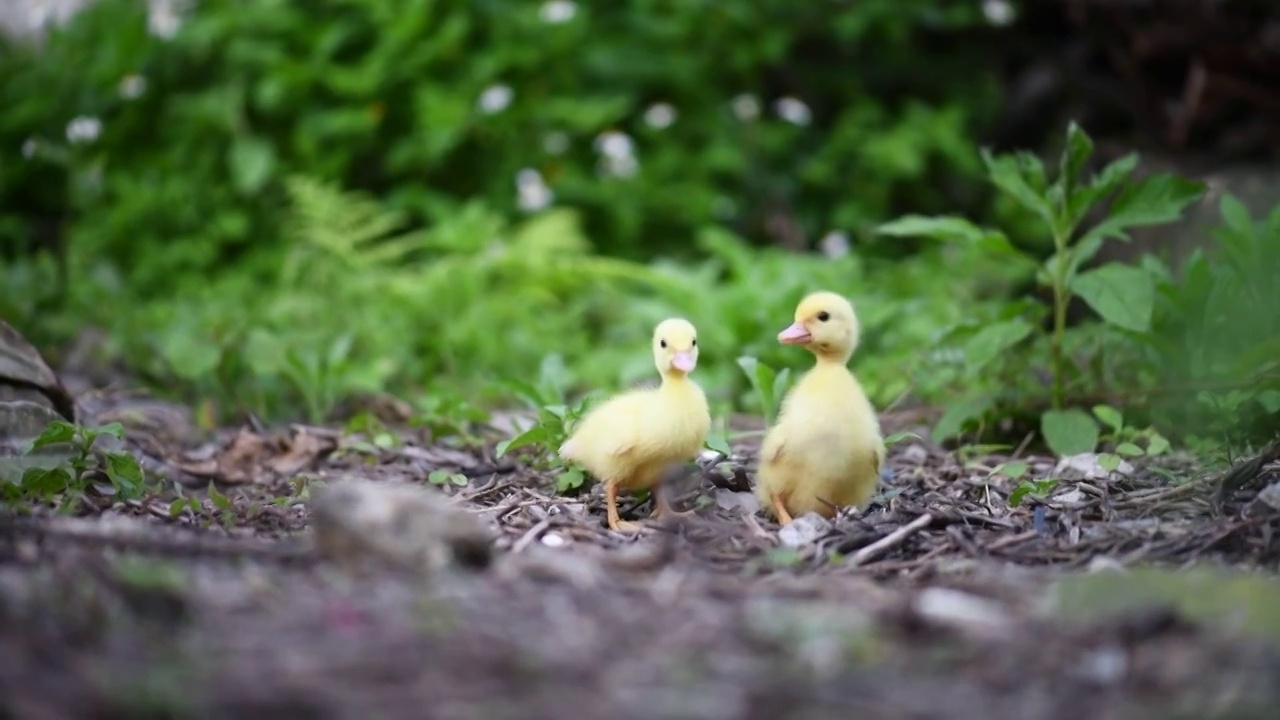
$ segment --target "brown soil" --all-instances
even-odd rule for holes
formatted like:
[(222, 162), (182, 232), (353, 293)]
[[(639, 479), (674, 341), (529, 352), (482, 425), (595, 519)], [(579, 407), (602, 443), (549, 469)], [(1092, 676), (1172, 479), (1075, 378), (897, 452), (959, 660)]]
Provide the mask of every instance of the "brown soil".
[[(1256, 717), (1279, 698), (1280, 650), (1261, 638), (1247, 638), (1156, 604), (1070, 621), (1044, 604), (1053, 580), (1071, 572), (1151, 563), (1177, 567), (1205, 564), (1274, 570), (1278, 554), (1271, 538), (1280, 515), (1246, 489), (1218, 499), (1189, 462), (1163, 461), (1165, 472), (1191, 481), (1176, 485), (1151, 468), (1137, 467), (1128, 477), (1060, 482), (1046, 499), (1007, 500), (1016, 483), (986, 473), (1007, 456), (961, 460), (922, 441), (904, 440), (890, 452), (893, 475), (869, 509), (838, 520), (814, 542), (794, 551), (779, 547), (778, 526), (737, 506), (753, 465), (750, 440), (736, 446), (733, 460), (684, 480), (677, 495), (697, 516), (629, 537), (605, 529), (600, 492), (556, 496), (551, 475), (493, 455), (491, 442), (476, 448), (431, 441), (421, 429), (396, 431), (402, 443), (379, 448), (371, 436), (303, 426), (231, 429), (203, 444), (184, 428), (185, 411), (158, 403), (81, 398), (91, 423), (122, 419), (130, 429), (128, 444), (200, 504), (171, 514), (174, 491), (126, 504), (97, 496), (82, 514), (96, 535), (62, 530), (51, 519), (0, 517), (0, 718), (170, 717), (691, 718), (1021, 718)], [(421, 583), (393, 573), (351, 577), (312, 557), (306, 544), (308, 485), (345, 476), (421, 482), (442, 468), (467, 478), (441, 490), (495, 526), (499, 560), (487, 570), (450, 572)], [(119, 515), (146, 520), (148, 538), (110, 534)], [(234, 505), (221, 508), (200, 488), (212, 479)], [(1050, 475), (1049, 459), (1023, 456), (1038, 479)], [(644, 519), (650, 506), (634, 503), (626, 515)]]

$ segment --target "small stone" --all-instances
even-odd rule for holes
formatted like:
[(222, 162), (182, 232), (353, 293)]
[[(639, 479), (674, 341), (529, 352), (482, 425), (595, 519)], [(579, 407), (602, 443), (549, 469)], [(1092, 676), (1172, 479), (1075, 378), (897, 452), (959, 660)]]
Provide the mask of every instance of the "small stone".
[(1054, 469), (1053, 473), (1063, 480), (1099, 480), (1108, 478), (1112, 472), (1125, 477), (1132, 476), (1135, 468), (1128, 462), (1122, 459), (1114, 471), (1110, 471), (1099, 462), (1100, 455), (1096, 453), (1080, 453), (1080, 454), (1063, 457)]
[(1083, 503), (1085, 496), (1083, 492), (1078, 489), (1073, 488), (1052, 498), (1055, 504), (1060, 505), (1074, 506)]
[(1258, 493), (1257, 499), (1273, 509), (1280, 510), (1280, 482), (1276, 482), (1268, 486)]
[(758, 499), (750, 492), (737, 492), (723, 488), (717, 488), (715, 492), (715, 501), (717, 506), (722, 509), (727, 510), (738, 508), (745, 514), (755, 514), (760, 508)]
[(547, 533), (542, 536), (540, 540), (543, 545), (548, 547), (555, 548), (563, 547), (568, 541), (561, 535), (554, 533)]
[(922, 465), (928, 458), (928, 452), (921, 444), (912, 444), (905, 449), (901, 455), (902, 461), (918, 465)]
[(795, 518), (790, 523), (781, 528), (778, 533), (779, 540), (786, 547), (795, 548), (814, 543), (829, 532), (832, 526), (829, 521), (816, 513), (811, 512)]
[(1108, 572), (1122, 572), (1126, 570), (1125, 566), (1119, 561), (1114, 558), (1107, 556), (1099, 556), (1092, 559), (1085, 570), (1089, 573)]

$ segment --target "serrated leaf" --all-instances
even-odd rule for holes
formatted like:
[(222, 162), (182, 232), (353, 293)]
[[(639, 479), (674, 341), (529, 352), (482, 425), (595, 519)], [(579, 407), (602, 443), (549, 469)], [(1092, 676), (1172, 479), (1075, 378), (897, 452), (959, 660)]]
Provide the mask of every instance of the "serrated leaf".
[(1050, 410), (1041, 415), (1041, 433), (1050, 450), (1060, 457), (1093, 451), (1097, 445), (1099, 436), (1099, 428), (1092, 417), (1080, 409), (1073, 408), (1065, 410)]
[(1093, 407), (1093, 412), (1096, 417), (1114, 431), (1119, 432), (1123, 427), (1123, 417), (1121, 413), (1114, 408), (1107, 405), (1098, 404)]
[(1026, 338), (1035, 329), (1031, 324), (1021, 319), (1014, 319), (988, 325), (970, 338), (965, 345), (966, 358), (969, 373), (976, 372), (1007, 350)]
[(1108, 323), (1137, 332), (1144, 332), (1150, 328), (1155, 299), (1154, 281), (1147, 272), (1139, 268), (1118, 263), (1111, 263), (1078, 275), (1071, 282), (1071, 290), (1080, 297)]
[[(1076, 187), (1069, 195), (1067, 204), (1068, 210), (1066, 218), (1068, 227), (1074, 228), (1099, 201), (1113, 192), (1126, 180), (1136, 167), (1139, 159), (1138, 153), (1130, 153), (1110, 163), (1085, 186)], [(1099, 246), (1103, 238), (1099, 237)]]
[(1178, 219), (1185, 207), (1199, 198), (1204, 192), (1205, 184), (1166, 173), (1157, 173), (1149, 176), (1124, 188), (1112, 204), (1108, 217), (1088, 232), (1081, 241), (1094, 237), (1102, 239), (1112, 238), (1126, 241), (1130, 239), (1126, 231), (1131, 228), (1165, 223)]

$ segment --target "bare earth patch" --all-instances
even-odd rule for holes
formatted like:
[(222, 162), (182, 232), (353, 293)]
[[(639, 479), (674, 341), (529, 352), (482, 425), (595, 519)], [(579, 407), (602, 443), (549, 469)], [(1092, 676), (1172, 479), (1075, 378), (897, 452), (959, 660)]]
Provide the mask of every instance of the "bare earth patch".
[[(1173, 600), (1132, 602), (1119, 611), (1096, 612), (1058, 592), (1057, 579), (1092, 572), (1096, 578), (1136, 564), (1221, 566), (1274, 571), (1277, 555), (1272, 535), (1280, 515), (1248, 489), (1218, 500), (1204, 483), (1176, 485), (1152, 470), (1062, 482), (1046, 497), (1010, 507), (1011, 484), (983, 471), (1008, 458), (981, 458), (975, 467), (923, 442), (903, 441), (890, 452), (893, 474), (872, 506), (784, 546), (776, 525), (745, 511), (753, 448), (749, 442), (680, 483), (680, 497), (698, 516), (631, 536), (607, 531), (599, 490), (559, 497), (551, 477), (491, 452), (431, 442), (422, 432), (406, 428), (392, 444), (330, 428), (232, 429), (203, 444), (185, 429), (182, 409), (133, 400), (81, 398), (91, 423), (121, 420), (150, 467), (187, 486), (184, 504), (172, 493), (129, 504), (95, 497), (96, 507), (73, 520), (0, 516), (0, 718), (144, 717), (719, 718), (1022, 718), (1255, 717), (1279, 699), (1277, 635), (1228, 623), (1247, 602), (1197, 614)], [(316, 558), (309, 547), (309, 487), (346, 477), (426, 483), (433, 472), (453, 503), (492, 526), (498, 558), (487, 570), (452, 570), (421, 580), (390, 570), (351, 576)], [(1041, 479), (1053, 469), (1049, 458), (1024, 457)], [(648, 504), (632, 503), (632, 519), (648, 517)]]

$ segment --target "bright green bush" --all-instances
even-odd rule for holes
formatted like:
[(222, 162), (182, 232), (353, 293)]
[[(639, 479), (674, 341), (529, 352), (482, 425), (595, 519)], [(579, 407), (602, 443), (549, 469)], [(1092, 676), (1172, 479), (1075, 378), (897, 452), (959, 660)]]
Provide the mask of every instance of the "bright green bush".
[[(979, 43), (956, 34), (982, 20), (978, 6), (931, 0), (893, 0), (812, 6), (775, 0), (737, 5), (647, 1), (625, 5), (431, 0), (204, 0), (170, 40), (148, 35), (143, 4), (127, 0), (102, 0), (50, 35), (41, 50), (9, 44), (0, 56), (0, 145), (28, 149), (30, 158), (0, 167), (0, 235), (8, 242), (29, 236), (45, 216), (63, 221), (72, 251), (84, 261), (110, 261), (120, 271), (122, 286), (143, 297), (159, 296), (229, 264), (254, 273), (280, 261), (286, 177), (299, 173), (384, 197), (415, 227), (442, 223), (476, 199), (509, 220), (547, 199), (538, 181), (554, 192), (554, 202), (581, 210), (585, 231), (605, 254), (638, 257), (684, 249), (699, 229), (717, 223), (752, 241), (768, 240), (768, 227), (792, 225), (811, 242), (835, 228), (855, 236), (894, 209), (978, 208), (974, 195), (945, 178), (977, 168), (965, 137), (992, 102), (991, 84), (976, 61)], [(79, 135), (96, 138), (72, 143), (66, 132), (80, 118)]]

